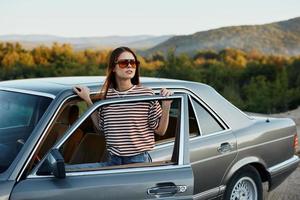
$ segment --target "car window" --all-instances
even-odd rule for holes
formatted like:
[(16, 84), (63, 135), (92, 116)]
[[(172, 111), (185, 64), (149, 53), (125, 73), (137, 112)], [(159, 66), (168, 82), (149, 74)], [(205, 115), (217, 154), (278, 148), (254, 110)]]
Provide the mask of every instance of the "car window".
[(189, 132), (190, 138), (192, 138), (200, 135), (199, 127), (197, 121), (197, 120), (193, 106), (190, 100), (190, 98), (188, 102), (189, 114)]
[[(175, 130), (178, 125), (178, 120), (180, 116), (180, 109), (179, 102), (173, 102), (170, 110), (169, 125), (165, 135), (163, 136), (156, 136), (156, 143), (159, 144), (163, 144), (167, 143), (174, 142), (175, 138)], [(189, 121), (189, 134), (190, 138), (200, 135), (200, 133), (197, 121), (194, 110), (190, 101), (189, 101), (188, 105)]]
[[(61, 146), (59, 150), (63, 156), (66, 166), (66, 170), (72, 171), (76, 170), (83, 171), (87, 169), (96, 168), (106, 169), (117, 168), (137, 167), (146, 166), (171, 165), (177, 164), (177, 151), (174, 150), (180, 147), (176, 145), (162, 151), (154, 148), (153, 147), (158, 144), (155, 142), (153, 132), (146, 133), (142, 130), (141, 132), (135, 131), (130, 134), (130, 137), (126, 136), (125, 140), (121, 136), (132, 132), (128, 128), (118, 127), (118, 119), (108, 120), (105, 117), (101, 123), (105, 125), (102, 127), (113, 125), (118, 131), (106, 136), (98, 132), (94, 127), (89, 115), (79, 126)], [(150, 155), (152, 162), (146, 163), (138, 163), (119, 166), (107, 166), (102, 164), (108, 162), (109, 156), (112, 152), (112, 149), (109, 149), (109, 145), (113, 140), (114, 145), (120, 145), (115, 147), (115, 149), (119, 150), (123, 149), (125, 153), (131, 147), (127, 147), (126, 140), (132, 140), (132, 144), (137, 148), (145, 149), (141, 152), (147, 152), (147, 155)], [(174, 141), (179, 140), (180, 122), (179, 113), (175, 111), (170, 112), (170, 117), (175, 117), (178, 121), (177, 128), (173, 129)], [(121, 106), (129, 103), (118, 103), (116, 104), (108, 105), (98, 108), (104, 112), (105, 112), (108, 107), (111, 109), (116, 108), (123, 108)], [(159, 106), (162, 102), (152, 100), (140, 102), (138, 106), (145, 105), (154, 105), (156, 101)], [(126, 111), (126, 116), (128, 119), (128, 123), (137, 123), (138, 119), (135, 119), (130, 113), (130, 111)], [(151, 122), (148, 124), (147, 120), (152, 120), (147, 115), (144, 122), (142, 118), (139, 122), (143, 126), (152, 126)], [(174, 99), (171, 105), (175, 104), (173, 108), (180, 107), (180, 99)], [(175, 124), (169, 124), (169, 126), (173, 126)], [(146, 134), (146, 138), (142, 136)], [(154, 124), (153, 128), (157, 126)], [(154, 117), (157, 114), (153, 114)], [(111, 139), (115, 137), (115, 140)], [(97, 109), (96, 113), (98, 113)]]
[(36, 106), (36, 100), (37, 100), (35, 96), (27, 95), (22, 95), (15, 93), (1, 91), (0, 102), (0, 113), (1, 111), (0, 120), (0, 129), (9, 128), (27, 126), (29, 126)]
[[(82, 100), (78, 98), (72, 98), (67, 101), (64, 104), (59, 111), (57, 116), (55, 118), (53, 123), (48, 130), (45, 138), (37, 153), (37, 157), (40, 158), (44, 157), (44, 156), (50, 149), (64, 134), (69, 128), (87, 109), (88, 108), (86, 103)], [(87, 132), (93, 132), (93, 128), (91, 120), (86, 120), (86, 122), (81, 125)]]
[(0, 172), (5, 171), (21, 149), (33, 130), (48, 107), (52, 99), (45, 97), (38, 96), (20, 93), (14, 92), (4, 91), (0, 91), (0, 153)]
[(220, 131), (224, 130), (222, 127), (214, 117), (199, 103), (193, 98), (190, 99), (192, 99), (192, 103), (195, 110), (195, 112), (199, 121), (201, 132), (202, 135), (205, 135)]
[(179, 125), (180, 111), (180, 103), (178, 100), (174, 100), (171, 105), (170, 111), (169, 114), (169, 122), (168, 127), (164, 135), (163, 136), (155, 135), (156, 146), (157, 145), (173, 142), (175, 141), (175, 134), (177, 130)]

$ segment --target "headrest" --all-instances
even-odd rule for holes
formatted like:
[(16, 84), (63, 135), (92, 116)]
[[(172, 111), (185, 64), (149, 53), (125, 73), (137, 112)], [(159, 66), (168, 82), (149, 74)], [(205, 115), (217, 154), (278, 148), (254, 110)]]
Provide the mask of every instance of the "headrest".
[(74, 123), (78, 118), (79, 114), (79, 109), (77, 105), (75, 104), (71, 104), (64, 108), (64, 109), (58, 118), (56, 122), (59, 123), (70, 125)]

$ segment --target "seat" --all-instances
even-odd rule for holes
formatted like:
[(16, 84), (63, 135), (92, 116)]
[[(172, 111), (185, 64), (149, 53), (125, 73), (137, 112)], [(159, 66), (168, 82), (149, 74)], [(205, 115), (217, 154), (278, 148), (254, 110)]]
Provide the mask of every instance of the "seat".
[(92, 133), (87, 133), (83, 138), (80, 143), (77, 147), (69, 162), (69, 164), (77, 164), (90, 163), (101, 162), (103, 157), (105, 153), (106, 144), (105, 141), (105, 137), (101, 135)]
[(67, 130), (69, 126), (68, 125), (56, 123), (57, 124), (54, 124), (51, 130), (47, 136), (38, 154), (38, 157), (41, 158), (48, 152), (51, 147), (53, 147), (53, 146), (63, 133)]
[[(77, 128), (64, 145), (62, 149), (62, 152), (65, 162), (69, 162), (70, 159), (76, 148), (80, 143), (81, 139), (82, 140), (84, 133), (80, 128)], [(68, 116), (65, 117), (68, 119), (68, 126), (70, 126), (78, 119), (79, 113), (79, 109), (77, 105), (70, 105), (69, 109), (68, 110)], [(62, 136), (65, 131), (60, 133), (58, 140)]]
[[(73, 104), (72, 105), (68, 105), (62, 112), (57, 119), (46, 139), (42, 146), (38, 155), (41, 159), (49, 150), (63, 135), (70, 126), (75, 122), (78, 117), (79, 113), (79, 109), (77, 105)], [(74, 133), (63, 146), (63, 154), (66, 161), (68, 161), (70, 158), (76, 147), (79, 143), (83, 136), (83, 131), (78, 128)]]
[(78, 128), (74, 132), (67, 141), (64, 145), (62, 151), (64, 159), (64, 160), (67, 164), (70, 160), (72, 155), (76, 149), (77, 147), (80, 143), (83, 137), (84, 133), (82, 130)]
[(156, 144), (157, 144), (169, 141), (174, 141), (175, 134), (176, 130), (177, 122), (177, 117), (170, 116), (169, 118), (169, 122), (168, 127), (164, 135), (162, 136), (158, 136), (160, 135), (155, 134), (155, 138)]

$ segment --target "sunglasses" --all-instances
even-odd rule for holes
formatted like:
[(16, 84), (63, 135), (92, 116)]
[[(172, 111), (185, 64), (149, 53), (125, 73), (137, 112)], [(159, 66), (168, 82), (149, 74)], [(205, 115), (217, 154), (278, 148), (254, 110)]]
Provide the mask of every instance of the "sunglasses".
[(124, 68), (128, 67), (129, 63), (130, 64), (132, 68), (137, 68), (135, 67), (139, 66), (140, 62), (133, 59), (121, 59), (117, 61), (116, 60), (115, 64), (118, 64), (120, 68)]

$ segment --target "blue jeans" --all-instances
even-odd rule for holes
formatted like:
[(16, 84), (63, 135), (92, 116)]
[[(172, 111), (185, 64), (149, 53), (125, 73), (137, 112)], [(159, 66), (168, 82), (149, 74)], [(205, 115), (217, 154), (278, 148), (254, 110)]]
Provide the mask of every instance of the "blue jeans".
[(108, 165), (111, 166), (116, 165), (120, 165), (136, 163), (142, 163), (151, 162), (151, 158), (148, 152), (144, 152), (137, 155), (131, 156), (120, 156), (114, 155), (110, 153), (109, 152), (108, 161)]
[(119, 156), (108, 153), (108, 161), (106, 162), (92, 163), (76, 164), (70, 165), (66, 164), (66, 171), (73, 170), (82, 170), (98, 168), (110, 166), (120, 165), (136, 163), (145, 163), (152, 162), (152, 160), (150, 154), (147, 152), (143, 152), (143, 153), (133, 156)]

